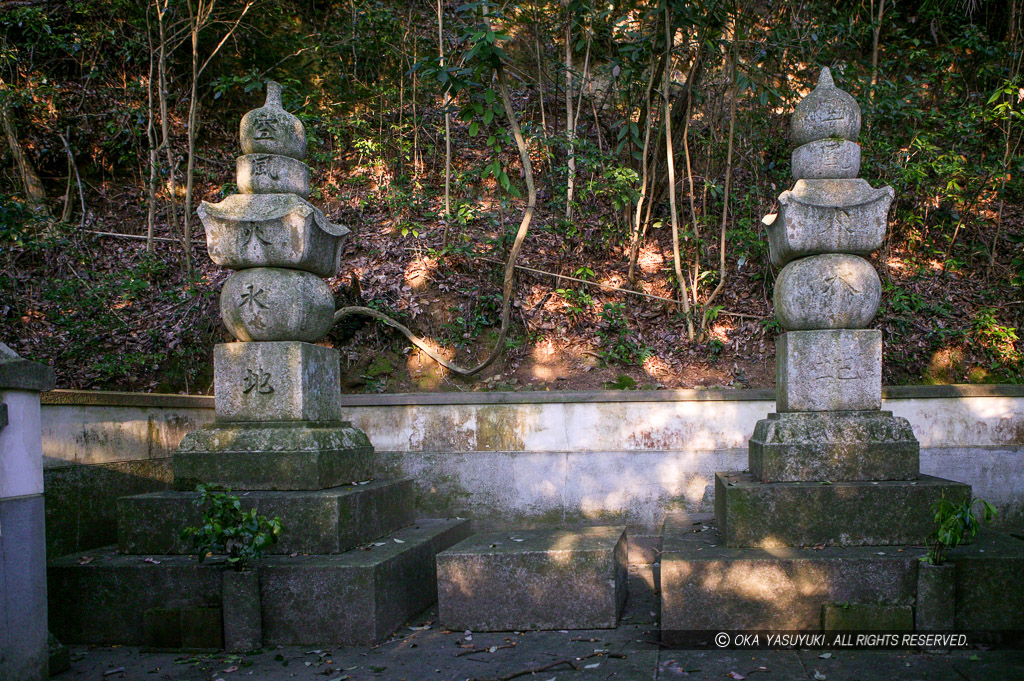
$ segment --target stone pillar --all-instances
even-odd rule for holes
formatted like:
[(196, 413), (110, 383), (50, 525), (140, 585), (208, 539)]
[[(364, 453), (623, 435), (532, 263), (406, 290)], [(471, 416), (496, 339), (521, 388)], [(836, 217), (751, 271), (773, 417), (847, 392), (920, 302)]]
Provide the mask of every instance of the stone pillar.
[(0, 342), (0, 624), (0, 678), (4, 681), (42, 681), (48, 678), (48, 638), (44, 506), (40, 409), (40, 392), (54, 387), (54, 375), (49, 367), (22, 359), (7, 346)]

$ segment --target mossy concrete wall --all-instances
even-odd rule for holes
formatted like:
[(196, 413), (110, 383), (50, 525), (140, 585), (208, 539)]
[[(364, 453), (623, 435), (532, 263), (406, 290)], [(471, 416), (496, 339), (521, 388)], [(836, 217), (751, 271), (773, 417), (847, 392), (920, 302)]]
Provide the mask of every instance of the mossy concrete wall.
[[(480, 520), (482, 526), (609, 522), (653, 526), (668, 509), (711, 510), (714, 472), (747, 468), (747, 442), (758, 419), (775, 410), (773, 390), (682, 390), (518, 393), (445, 393), (343, 396), (343, 417), (367, 432), (379, 455), (382, 475), (404, 475), (415, 479), (420, 513), (455, 514)], [(114, 542), (114, 499), (120, 495), (166, 488), (170, 480), (169, 456), (184, 433), (213, 421), (213, 397), (57, 391), (43, 394), (43, 444), (46, 469), (48, 540), (52, 556)], [(921, 443), (921, 472), (972, 484), (975, 493), (999, 506), (1001, 524), (1024, 526), (1024, 386), (924, 386), (886, 388), (882, 407), (908, 419)]]

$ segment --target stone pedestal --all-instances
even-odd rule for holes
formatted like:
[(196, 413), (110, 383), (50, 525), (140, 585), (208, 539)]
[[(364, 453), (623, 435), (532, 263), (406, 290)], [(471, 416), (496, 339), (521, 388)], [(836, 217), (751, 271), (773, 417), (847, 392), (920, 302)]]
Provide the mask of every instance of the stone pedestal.
[(915, 480), (919, 473), (919, 444), (907, 420), (893, 416), (889, 411), (842, 411), (826, 412), (775, 413), (759, 421), (749, 442), (749, 472), (763, 482), (786, 482), (809, 481), (818, 482), (904, 480)]
[(49, 367), (22, 359), (4, 344), (0, 343), (0, 413), (0, 624), (0, 679), (7, 681), (45, 681), (48, 677), (49, 639), (47, 625), (47, 595), (40, 403), (39, 392), (54, 388), (54, 375)]
[(825, 330), (790, 331), (780, 335), (776, 341), (777, 383), (777, 411), (782, 412), (801, 412), (879, 410), (881, 405), (881, 378), (882, 344), (881, 332), (876, 330), (823, 329)]
[(715, 518), (724, 543), (731, 547), (772, 547), (834, 545), (843, 546), (879, 546), (909, 544), (924, 545), (934, 530), (932, 505), (942, 497), (956, 502), (971, 495), (970, 485), (924, 475), (913, 481), (790, 482), (765, 483), (746, 473), (716, 473)]
[(437, 556), (439, 619), (444, 626), (454, 630), (493, 631), (615, 628), (626, 598), (627, 544), (624, 527), (591, 527), (576, 531), (538, 530), (476, 535)]
[(175, 487), (181, 490), (194, 490), (197, 483), (206, 482), (243, 490), (317, 490), (366, 480), (374, 476), (373, 448), (365, 434), (348, 423), (271, 422), (267, 423), (218, 423), (185, 436), (174, 454), (173, 463)]

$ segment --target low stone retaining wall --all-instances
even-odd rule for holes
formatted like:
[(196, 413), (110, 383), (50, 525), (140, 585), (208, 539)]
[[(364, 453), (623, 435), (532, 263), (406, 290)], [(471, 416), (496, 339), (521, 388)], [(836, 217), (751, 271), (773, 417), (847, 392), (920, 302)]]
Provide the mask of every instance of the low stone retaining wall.
[[(423, 514), (458, 515), (475, 519), (480, 526), (613, 522), (652, 527), (666, 510), (711, 510), (713, 472), (746, 468), (746, 445), (757, 420), (775, 409), (773, 390), (681, 390), (677, 391), (635, 391), (488, 393), (446, 393), (344, 396), (343, 417), (367, 432), (381, 458), (382, 474), (410, 476), (416, 481), (418, 511)], [(166, 488), (170, 481), (169, 457), (184, 434), (213, 420), (213, 397), (68, 391), (43, 393), (42, 427), (47, 499), (47, 540), (51, 557), (114, 542), (114, 500), (119, 496)], [(898, 386), (885, 389), (883, 407), (909, 420), (921, 444), (921, 472), (972, 484), (975, 494), (998, 505), (1001, 525), (1024, 525), (1024, 386)]]

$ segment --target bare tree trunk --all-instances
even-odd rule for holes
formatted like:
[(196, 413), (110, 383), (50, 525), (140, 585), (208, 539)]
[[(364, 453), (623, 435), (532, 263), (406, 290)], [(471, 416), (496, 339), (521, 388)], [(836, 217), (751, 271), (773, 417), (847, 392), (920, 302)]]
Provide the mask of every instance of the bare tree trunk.
[(567, 8), (566, 19), (565, 44), (565, 91), (567, 151), (567, 196), (565, 213), (567, 221), (572, 219), (572, 208), (575, 184), (576, 164), (574, 145), (574, 135), (575, 131), (573, 109), (572, 76), (572, 17)]
[[(877, 22), (873, 30), (873, 36), (871, 65), (871, 86), (870, 97), (873, 101), (874, 98), (878, 75), (878, 58), (880, 35), (886, 0), (878, 0)], [(873, 14), (873, 8), (874, 0), (872, 0), (871, 9)]]
[[(451, 137), (450, 89), (445, 89), (443, 104), (445, 112), (445, 147), (446, 151), (445, 164), (445, 223), (442, 241), (444, 247), (448, 245), (449, 230), (451, 219), (450, 193), (452, 156)], [(443, 35), (443, 17), (442, 0), (437, 0), (438, 36), (438, 44), (440, 57), (439, 62), (442, 69), (445, 65), (445, 55)]]
[(641, 161), (641, 182), (639, 195), (636, 206), (632, 227), (628, 268), (628, 281), (634, 286), (636, 282), (635, 270), (639, 252), (641, 232), (641, 223), (642, 213), (647, 192), (649, 170), (651, 161), (649, 157), (650, 137), (654, 119), (651, 108), (651, 96), (657, 70), (657, 55), (652, 52), (649, 77), (645, 97), (645, 125), (644, 144)]
[(178, 222), (176, 196), (176, 175), (177, 165), (174, 161), (170, 135), (170, 125), (167, 100), (168, 95), (167, 74), (167, 49), (165, 15), (169, 8), (169, 0), (154, 0), (157, 12), (159, 44), (158, 57), (158, 97), (161, 120), (161, 141), (160, 145), (164, 150), (166, 158), (166, 168), (168, 176), (167, 185), (169, 200), (169, 226), (172, 231), (177, 228)]
[(547, 133), (547, 127), (545, 111), (545, 104), (543, 74), (543, 59), (536, 0), (533, 1), (532, 6), (534, 22), (535, 43), (537, 58), (537, 81), (538, 95), (541, 117), (541, 127), (543, 136), (546, 137)]
[(730, 80), (730, 116), (722, 215), (720, 227), (719, 262), (719, 280), (715, 288), (703, 304), (701, 323), (702, 334), (706, 335), (708, 322), (712, 304), (724, 287), (727, 272), (726, 267), (726, 236), (729, 212), (731, 181), (733, 162), (734, 139), (736, 116), (736, 101), (738, 93), (737, 80), (737, 59), (736, 55), (738, 19), (734, 9), (732, 20), (731, 43), (731, 56), (727, 56), (729, 64)]
[(667, 172), (668, 170), (668, 188), (670, 207), (673, 248), (673, 264), (680, 292), (680, 304), (685, 317), (688, 337), (692, 341), (694, 337), (694, 328), (690, 313), (689, 296), (685, 278), (682, 271), (679, 238), (678, 212), (676, 198), (673, 140), (671, 127), (672, 117), (670, 93), (672, 80), (671, 75), (672, 61), (673, 35), (671, 27), (671, 11), (666, 1), (665, 6), (665, 30), (666, 46), (665, 71), (662, 81), (664, 108)]
[(49, 219), (49, 211), (46, 205), (46, 193), (41, 180), (30, 159), (25, 153), (18, 139), (17, 129), (14, 118), (6, 104), (6, 93), (7, 87), (4, 81), (0, 77), (0, 125), (3, 129), (4, 136), (15, 164), (25, 197), (32, 211), (41, 217)]
[(157, 165), (158, 157), (155, 124), (155, 116), (153, 86), (155, 63), (149, 12), (150, 8), (147, 5), (146, 19), (147, 39), (149, 58), (149, 65), (147, 85), (147, 135), (149, 163), (150, 169), (147, 190), (147, 218), (146, 251), (152, 253), (154, 249), (154, 241)]

